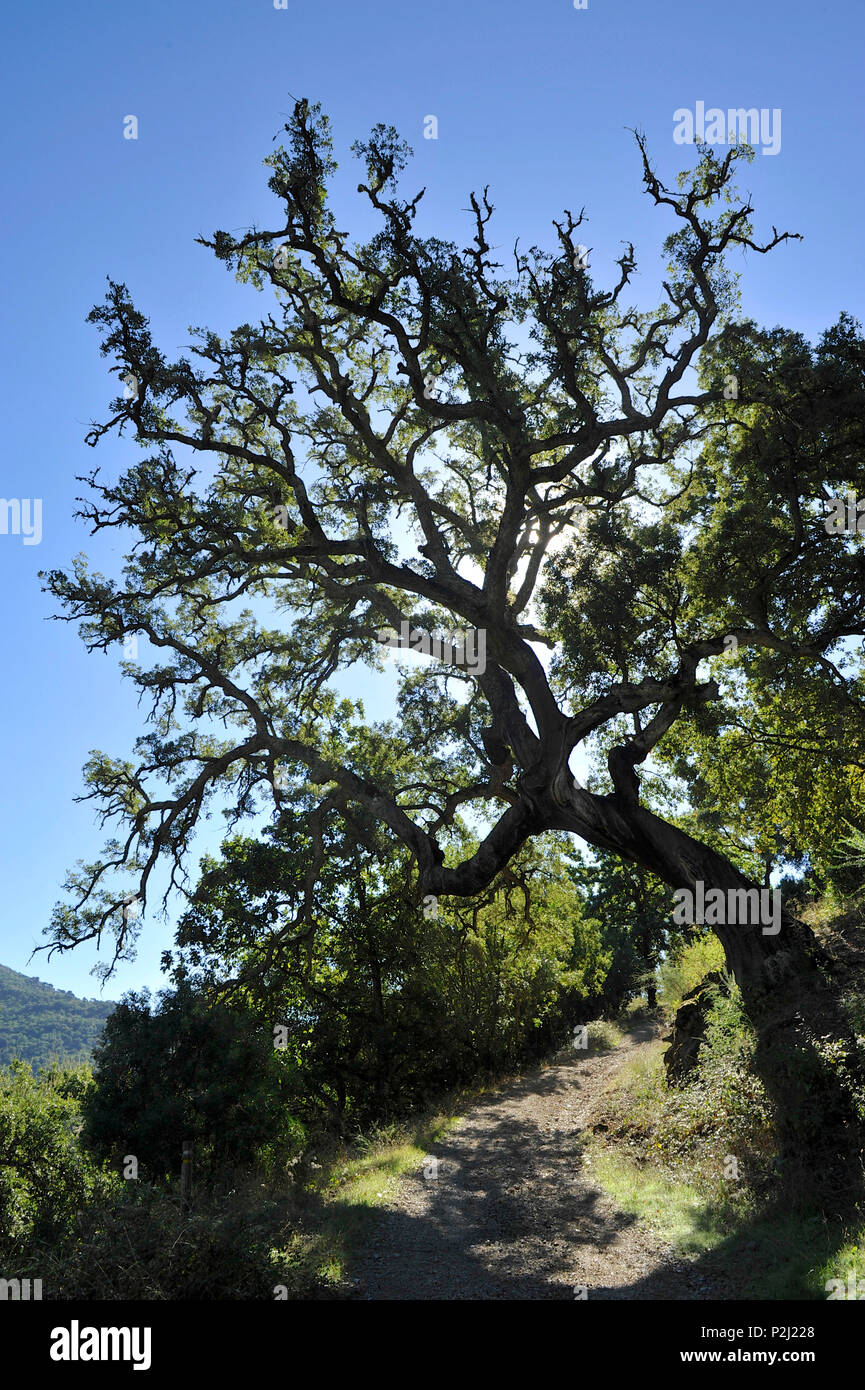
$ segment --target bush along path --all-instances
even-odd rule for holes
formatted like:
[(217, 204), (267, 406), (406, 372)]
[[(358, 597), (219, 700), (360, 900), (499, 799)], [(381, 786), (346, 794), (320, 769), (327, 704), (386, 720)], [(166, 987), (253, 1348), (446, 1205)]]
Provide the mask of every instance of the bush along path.
[(514, 1080), (479, 1101), (427, 1158), (421, 1169), (405, 1177), (353, 1266), (355, 1296), (371, 1300), (643, 1299), (703, 1299), (730, 1296), (718, 1277), (706, 1279), (692, 1263), (678, 1256), (659, 1235), (620, 1209), (594, 1182), (584, 1147), (596, 1105), (618, 1071), (650, 1047), (658, 1032), (656, 1024), (636, 1023), (619, 1046), (604, 1053), (567, 1047), (550, 1065)]

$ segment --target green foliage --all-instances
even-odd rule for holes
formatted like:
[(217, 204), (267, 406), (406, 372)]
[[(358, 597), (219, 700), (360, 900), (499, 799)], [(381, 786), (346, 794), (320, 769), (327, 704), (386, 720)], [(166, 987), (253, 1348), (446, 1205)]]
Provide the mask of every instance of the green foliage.
[[(91, 1151), (116, 1163), (133, 1153), (150, 1179), (176, 1172), (182, 1139), (193, 1138), (207, 1179), (234, 1165), (285, 1166), (313, 1125), (343, 1132), (401, 1115), (443, 1090), (540, 1055), (567, 1037), (571, 1025), (627, 1002), (659, 973), (666, 1012), (724, 959), (716, 939), (670, 940), (668, 889), (708, 848), (761, 882), (779, 860), (826, 874), (840, 824), (864, 825), (863, 720), (861, 538), (825, 535), (825, 495), (859, 483), (865, 439), (865, 338), (846, 314), (811, 348), (799, 334), (735, 321), (735, 276), (726, 261), (757, 242), (730, 179), (740, 148), (720, 160), (703, 146), (676, 193), (660, 184), (638, 136), (647, 193), (676, 219), (661, 303), (652, 312), (618, 302), (635, 269), (632, 246), (621, 256), (619, 284), (597, 291), (574, 257), (579, 218), (556, 224), (558, 247), (519, 252), (507, 277), (492, 258), (491, 205), (472, 196), (475, 240), (463, 248), (414, 230), (420, 195), (406, 202), (396, 189), (409, 152), (389, 126), (356, 145), (378, 229), (364, 245), (349, 239), (327, 198), (336, 166), (327, 118), (300, 100), (268, 161), (280, 232), (219, 233), (207, 244), (246, 284), (273, 291), (265, 316), (226, 335), (195, 329), (191, 357), (168, 361), (121, 283), (89, 317), (102, 329), (102, 352), (141, 387), (87, 442), (128, 427), (147, 454), (115, 481), (93, 474), (85, 517), (136, 537), (119, 579), (92, 573), (84, 556), (45, 582), (92, 649), (148, 636), (151, 654), (125, 668), (150, 712), (131, 758), (94, 751), (86, 770), (88, 796), (115, 826), (97, 862), (76, 867), (48, 931), (59, 949), (113, 936), (117, 960), (130, 952), (129, 877), (145, 905), (152, 869), (166, 858), (174, 881), (187, 870), (196, 826), (216, 801), (231, 823), (271, 815), (261, 839), (235, 837), (209, 862), (178, 934), (174, 992), (129, 998), (111, 1015), (96, 1060), (96, 1088), (81, 1094)], [(736, 993), (714, 999), (698, 1075), (673, 1094), (644, 1076), (623, 1130), (666, 1162), (717, 1175), (725, 1145), (756, 1153), (770, 1130), (763, 1094), (749, 1071), (752, 1043)], [(130, 1243), (140, 1267), (125, 1286), (160, 1296), (262, 1287), (264, 1237), (242, 1244), (227, 1212), (179, 1229), (163, 1195), (119, 1202), (110, 1239)], [(482, 624), (488, 660), (483, 675), (446, 662), (399, 670), (397, 719), (368, 724), (361, 702), (340, 698), (328, 683), (359, 665), (382, 673), (381, 625), (404, 620), (427, 631)], [(826, 1038), (792, 1079), (814, 1087), (846, 1065), (845, 1043)], [(607, 756), (593, 792), (573, 786), (569, 758), (580, 743)], [(5, 1198), (25, 1239), (32, 1200), (20, 1174)], [(577, 868), (566, 857), (565, 830), (597, 848), (596, 862)], [(38, 1135), (42, 1105), (25, 1090), (15, 1104)], [(812, 963), (790, 934), (790, 979)], [(102, 1231), (98, 1219), (81, 1237), (98, 1264)], [(757, 1012), (768, 970), (744, 983)], [(774, 1072), (797, 1071), (792, 1044)], [(743, 388), (730, 400), (721, 387), (731, 373)], [(695, 367), (700, 390), (679, 387)], [(658, 794), (658, 768), (676, 784)]]
[(56, 1067), (34, 1074), (30, 1065), (17, 1060), (0, 1072), (0, 1253), (6, 1270), (29, 1246), (55, 1241), (70, 1229), (79, 1208), (111, 1191), (112, 1178), (99, 1169), (79, 1143), (80, 1106), (92, 1089), (92, 1077), (85, 1066), (69, 1072)]
[(312, 854), (300, 816), (287, 814), (262, 843), (240, 837), (225, 842), (222, 862), (206, 861), (193, 906), (179, 927), (180, 972), (193, 971), (201, 989), (214, 989), (227, 974), (241, 978), (249, 1008), (286, 1028), (298, 1112), (306, 1122), (324, 1121), (344, 1129), (404, 1114), (448, 1089), (503, 1070), (563, 1042), (572, 1024), (598, 1010), (610, 955), (603, 948), (601, 923), (583, 912), (582, 898), (554, 839), (522, 855), (508, 877), (476, 903), (418, 901), (405, 860), (383, 841), (364, 855), (334, 828), (328, 835), (311, 922), (303, 931), (293, 931), (292, 914), (303, 901), (306, 862)]
[[(660, 1044), (647, 1065), (644, 1061), (624, 1072), (609, 1099), (605, 1120), (621, 1156), (642, 1167), (657, 1169), (673, 1183), (689, 1185), (724, 1224), (732, 1211), (767, 1211), (779, 1193), (779, 1180), (788, 1178), (783, 1157), (778, 1156), (777, 1113), (754, 1069), (758, 1037), (744, 1010), (741, 993), (725, 971), (723, 986), (709, 985), (704, 1034), (695, 1068), (683, 1084), (668, 1087)], [(844, 1042), (829, 1035), (815, 1039), (814, 1049), (801, 1048), (790, 1060), (789, 1086), (800, 1100), (799, 1122), (804, 1129), (820, 1126), (822, 1097), (834, 1071), (863, 1110)], [(684, 997), (708, 975), (724, 967), (719, 942), (707, 933), (664, 960), (659, 970), (661, 1002), (669, 1018)], [(843, 922), (853, 947), (844, 1004), (854, 1029), (865, 1046), (865, 990), (862, 983), (861, 940), (843, 913), (839, 916), (830, 899), (809, 904), (803, 914), (810, 920), (823, 917), (825, 925)], [(796, 1174), (793, 1187), (784, 1187), (785, 1201), (806, 1212), (814, 1209), (809, 1199), (808, 1175)], [(739, 1177), (730, 1177), (728, 1158), (735, 1158)]]
[[(797, 738), (802, 716), (836, 698), (838, 646), (862, 629), (847, 543), (826, 545), (819, 527), (830, 452), (833, 482), (852, 480), (861, 458), (863, 337), (844, 315), (813, 351), (797, 335), (734, 321), (737, 251), (768, 251), (790, 235), (782, 231), (761, 246), (733, 180), (751, 152), (735, 146), (721, 159), (704, 146), (673, 189), (662, 184), (637, 136), (646, 194), (674, 220), (655, 308), (624, 303), (637, 263), (628, 244), (614, 284), (597, 288), (575, 254), (580, 217), (556, 222), (552, 247), (518, 252), (507, 269), (493, 259), (492, 204), (471, 194), (473, 240), (466, 245), (419, 233), (419, 192), (404, 198), (399, 178), (410, 150), (384, 123), (356, 145), (376, 229), (365, 243), (352, 238), (329, 201), (335, 165), (329, 122), (318, 107), (299, 99), (267, 161), (279, 228), (201, 239), (242, 281), (270, 295), (263, 315), (225, 335), (194, 328), (190, 356), (169, 361), (124, 285), (113, 281), (89, 319), (101, 329), (101, 352), (140, 385), (87, 440), (128, 428), (147, 454), (115, 481), (93, 475), (84, 515), (136, 536), (120, 579), (92, 573), (84, 558), (44, 579), (92, 647), (109, 648), (133, 633), (150, 638), (152, 659), (127, 664), (152, 723), (129, 759), (95, 751), (85, 771), (91, 798), (122, 826), (95, 864), (78, 866), (48, 931), (60, 949), (112, 935), (122, 956), (137, 933), (123, 910), (130, 874), (146, 906), (148, 879), (161, 856), (185, 870), (196, 823), (215, 799), (239, 819), (302, 801), (308, 817), (339, 815), (359, 833), (377, 824), (399, 840), (429, 890), (467, 898), (484, 891), (515, 861), (527, 838), (567, 828), (670, 879), (681, 866), (661, 828), (649, 836), (634, 822), (636, 770), (663, 741), (686, 766), (690, 727), (715, 735), (739, 714), (740, 691), (702, 679), (698, 666), (723, 657), (726, 626), (746, 627), (762, 658), (741, 664), (737, 681), (782, 724), (791, 672), (803, 666), (812, 686), (789, 722)], [(483, 623), (487, 674), (446, 663), (399, 670), (399, 719), (367, 725), (359, 702), (339, 699), (329, 682), (358, 665), (382, 672), (381, 626), (404, 620), (427, 631)], [(570, 753), (615, 732), (617, 804), (572, 793)], [(729, 370), (749, 386), (731, 403), (721, 388)], [(474, 835), (459, 835), (455, 809), (472, 805)], [(759, 857), (765, 836), (760, 824), (740, 853)], [(704, 389), (679, 393), (694, 368)], [(714, 796), (708, 809), (723, 819), (727, 801)], [(761, 813), (753, 775), (748, 807)]]
[(179, 1171), (183, 1140), (195, 1143), (195, 1167), (200, 1174), (212, 1176), (239, 1165), (283, 1166), (301, 1148), (305, 1132), (290, 1110), (295, 1065), (288, 1053), (275, 1049), (272, 1029), (265, 1018), (253, 1016), (241, 1003), (208, 1002), (182, 982), (175, 991), (163, 991), (152, 1008), (148, 992), (128, 995), (112, 1014), (94, 1058), (94, 1086), (84, 1099), (85, 1138), (93, 1151), (119, 1168), (126, 1154), (138, 1158), (140, 1178), (159, 1178)]
[(849, 833), (841, 839), (829, 867), (828, 876), (834, 890), (840, 895), (849, 896), (854, 900), (861, 900), (865, 892), (865, 828), (848, 822), (846, 827)]
[(723, 948), (718, 938), (709, 931), (686, 944), (681, 944), (664, 959), (658, 970), (659, 992), (659, 1002), (667, 1018), (673, 1018), (684, 998), (696, 988), (708, 974), (725, 968), (725, 958)]
[(590, 1053), (613, 1051), (622, 1042), (622, 1033), (616, 1024), (608, 1020), (596, 1020), (587, 1025), (588, 1049)]
[(114, 1007), (113, 1001), (80, 1000), (68, 991), (58, 990), (34, 977), (27, 977), (0, 965), (0, 1066), (5, 1066), (17, 1057), (37, 1067), (52, 1062), (74, 1062), (88, 1059), (106, 1020)]
[[(719, 683), (719, 698), (678, 721), (657, 752), (660, 763), (674, 774), (691, 811), (685, 822), (689, 831), (762, 880), (765, 866), (785, 862), (818, 870), (822, 885), (832, 878), (837, 846), (850, 824), (865, 826), (865, 690), (861, 643), (846, 640), (862, 630), (861, 538), (826, 535), (827, 499), (861, 487), (865, 409), (865, 341), (859, 324), (844, 312), (812, 347), (800, 334), (780, 328), (762, 331), (751, 320), (729, 325), (700, 358), (703, 384), (735, 374), (739, 400), (726, 406), (728, 427), (714, 432), (698, 458), (692, 483), (677, 508), (679, 520), (699, 528), (700, 544), (681, 574), (693, 609), (733, 638), (724, 654), (708, 658), (705, 675)], [(762, 612), (773, 641), (764, 645), (754, 630), (756, 611)], [(831, 664), (824, 659), (827, 639), (834, 648)]]
[(865, 990), (855, 989), (846, 994), (844, 1000), (845, 1009), (856, 1034), (861, 1039), (865, 1042)]
[(573, 870), (574, 879), (586, 894), (586, 914), (599, 920), (606, 965), (603, 989), (604, 1008), (615, 1013), (638, 993), (648, 990), (650, 999), (654, 991), (655, 970), (668, 938), (672, 907), (671, 888), (640, 866), (623, 861), (613, 854), (600, 851), (590, 860), (582, 859)]
[[(614, 1134), (621, 1153), (640, 1165), (659, 1169), (675, 1181), (695, 1185), (723, 1207), (769, 1193), (775, 1172), (772, 1162), (774, 1139), (771, 1110), (762, 1085), (751, 1068), (756, 1038), (743, 1010), (739, 992), (733, 987), (730, 994), (716, 990), (707, 1015), (706, 1042), (701, 1046), (697, 1068), (685, 1086), (668, 1086), (660, 1046), (649, 1057), (625, 1070), (609, 1098), (604, 1115), (604, 1129)], [(690, 961), (682, 979), (695, 976), (698, 954), (690, 947)], [(730, 1177), (730, 1158), (736, 1158), (740, 1178)]]
[(47, 1296), (68, 1299), (137, 1299), (152, 1300), (269, 1299), (277, 1283), (288, 1283), (295, 1298), (309, 1292), (291, 1271), (291, 1250), (297, 1242), (295, 1205), (290, 1195), (263, 1190), (257, 1174), (250, 1174), (247, 1182), (228, 1194), (199, 1196), (191, 1213), (181, 1214), (176, 1191), (169, 1193), (157, 1187), (130, 1184), (82, 1212), (70, 1235), (41, 1265)]

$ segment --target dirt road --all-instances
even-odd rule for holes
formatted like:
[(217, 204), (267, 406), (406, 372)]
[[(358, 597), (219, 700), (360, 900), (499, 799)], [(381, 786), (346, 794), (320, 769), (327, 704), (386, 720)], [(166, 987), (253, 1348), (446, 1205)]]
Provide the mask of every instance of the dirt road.
[(688, 1261), (676, 1256), (656, 1233), (619, 1209), (594, 1183), (583, 1156), (584, 1136), (599, 1098), (617, 1071), (649, 1047), (655, 1030), (643, 1022), (611, 1053), (594, 1055), (568, 1048), (549, 1066), (512, 1081), (478, 1102), (432, 1153), (438, 1164), (404, 1177), (371, 1242), (353, 1270), (357, 1297), (373, 1300), (430, 1299), (437, 1300), (575, 1299), (584, 1285), (589, 1299), (701, 1299), (725, 1296)]

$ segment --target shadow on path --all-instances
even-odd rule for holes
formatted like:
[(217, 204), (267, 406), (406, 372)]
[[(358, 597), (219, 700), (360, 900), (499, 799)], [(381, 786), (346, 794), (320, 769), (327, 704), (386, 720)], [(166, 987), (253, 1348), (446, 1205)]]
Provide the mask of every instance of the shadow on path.
[(550, 1068), (524, 1075), (478, 1101), (459, 1125), (434, 1148), (424, 1170), (404, 1177), (393, 1204), (385, 1209), (354, 1269), (358, 1297), (377, 1300), (422, 1299), (574, 1299), (584, 1285), (589, 1299), (698, 1299), (724, 1295), (693, 1263), (676, 1257), (660, 1238), (622, 1211), (593, 1183), (583, 1155), (583, 1129), (595, 1100), (634, 1052), (656, 1035), (654, 1029), (641, 1024), (622, 1047), (603, 1055), (570, 1051), (559, 1056)]

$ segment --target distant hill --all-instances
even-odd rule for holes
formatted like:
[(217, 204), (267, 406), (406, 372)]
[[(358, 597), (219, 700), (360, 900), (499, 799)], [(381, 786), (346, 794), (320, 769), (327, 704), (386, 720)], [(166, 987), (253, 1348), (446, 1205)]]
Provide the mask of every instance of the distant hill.
[(115, 1001), (82, 1000), (69, 991), (57, 989), (35, 977), (29, 977), (0, 965), (0, 1065), (6, 1065), (15, 1057), (20, 1057), (34, 1065), (45, 1065), (54, 1059), (71, 1060), (87, 1060), (105, 1022), (115, 1006)]

